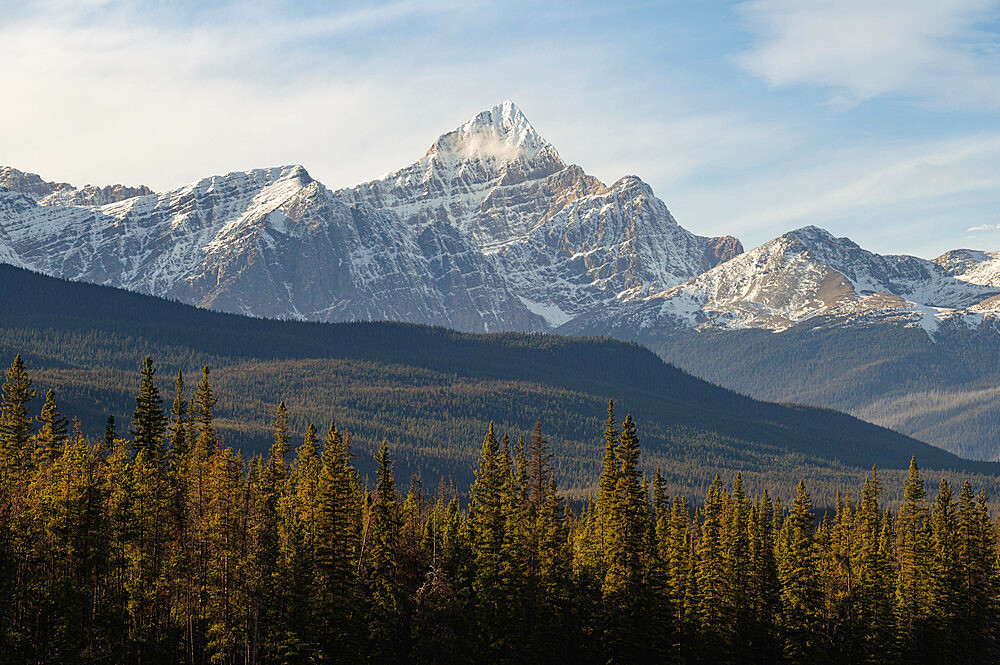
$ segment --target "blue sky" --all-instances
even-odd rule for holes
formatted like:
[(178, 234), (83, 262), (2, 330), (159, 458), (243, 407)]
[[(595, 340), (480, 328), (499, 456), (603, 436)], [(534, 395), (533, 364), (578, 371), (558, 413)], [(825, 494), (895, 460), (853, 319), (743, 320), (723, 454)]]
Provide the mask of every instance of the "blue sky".
[(175, 187), (208, 174), (298, 162), (330, 187), (353, 185), (414, 161), (440, 134), (500, 100), (512, 98), (565, 158), (608, 182), (632, 173), (649, 182), (681, 224), (701, 234), (735, 234), (751, 247), (792, 228), (815, 223), (878, 252), (904, 252), (930, 257), (955, 246), (1000, 250), (1000, 0), (758, 1), (747, 2), (493, 3), (400, 0), (386, 3), (305, 2), (179, 3), (54, 0), (28, 3), (0, 0), (0, 162), (73, 183), (141, 182), (159, 189)]

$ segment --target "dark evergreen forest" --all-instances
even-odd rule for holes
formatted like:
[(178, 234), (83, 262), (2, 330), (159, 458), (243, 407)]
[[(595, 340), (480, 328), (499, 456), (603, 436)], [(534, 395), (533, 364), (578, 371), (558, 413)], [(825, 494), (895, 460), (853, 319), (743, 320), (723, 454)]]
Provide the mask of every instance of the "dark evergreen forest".
[(915, 454), (926, 470), (983, 488), (992, 496), (1000, 495), (1000, 464), (970, 462), (919, 441), (827, 409), (761, 402), (707, 383), (669, 365), (641, 346), (605, 339), (514, 334), (466, 335), (432, 327), (387, 323), (325, 324), (257, 319), (218, 313), (107, 287), (62, 281), (0, 264), (0, 366), (7, 367), (20, 352), (41, 395), (53, 388), (64, 412), (80, 419), (85, 435), (97, 436), (109, 414), (125, 424), (131, 418), (138, 381), (136, 370), (147, 354), (158, 361), (158, 389), (170, 392), (175, 375), (210, 365), (218, 396), (214, 425), (221, 441), (249, 458), (269, 452), (274, 405), (285, 400), (291, 430), (302, 434), (310, 423), (330, 423), (351, 430), (359, 475), (374, 478), (373, 454), (384, 438), (393, 445), (397, 474), (405, 478), (418, 471), (428, 486), (453, 477), (462, 494), (473, 480), (481, 436), (490, 422), (513, 438), (528, 436), (535, 422), (542, 421), (564, 494), (574, 502), (583, 501), (601, 470), (601, 414), (612, 395), (643, 425), (645, 471), (660, 467), (667, 492), (701, 499), (717, 471), (730, 483), (738, 470), (748, 491), (780, 490), (788, 501), (800, 477), (806, 479), (817, 505), (833, 507), (838, 489), (848, 486), (877, 463), (885, 481), (885, 499), (894, 505), (901, 501), (907, 461)]
[(980, 330), (944, 325), (931, 338), (923, 328), (886, 324), (845, 327), (820, 314), (778, 335), (762, 330), (707, 332), (676, 331), (657, 335), (655, 339), (636, 339), (669, 361), (711, 382), (773, 401), (794, 400), (812, 404), (822, 404), (879, 423), (972, 459), (998, 459), (997, 441), (1000, 436), (1000, 409), (995, 388), (1000, 380), (1000, 335), (989, 325)]
[(205, 366), (192, 389), (180, 372), (163, 400), (153, 361), (145, 358), (129, 419), (108, 419), (100, 436), (86, 434), (63, 416), (55, 391), (39, 394), (19, 355), (4, 376), (0, 406), (0, 663), (24, 663), (629, 663), (994, 663), (998, 654), (998, 534), (985, 493), (967, 482), (927, 487), (915, 460), (911, 460), (894, 507), (885, 500), (883, 474), (875, 467), (838, 493), (829, 511), (816, 508), (803, 481), (784, 504), (766, 491), (749, 493), (740, 473), (724, 483), (717, 475), (696, 501), (668, 492), (662, 469), (643, 464), (643, 422), (606, 407), (592, 436), (604, 443), (591, 491), (577, 509), (569, 509), (560, 487), (559, 460), (540, 424), (518, 437), (490, 423), (481, 432), (471, 488), (443, 482), (431, 491), (415, 476), (399, 485), (393, 450), (383, 441), (373, 457), (370, 479), (358, 473), (350, 428), (320, 421), (294, 436), (285, 402), (272, 407), (270, 449), (246, 456), (220, 442), (214, 374)]

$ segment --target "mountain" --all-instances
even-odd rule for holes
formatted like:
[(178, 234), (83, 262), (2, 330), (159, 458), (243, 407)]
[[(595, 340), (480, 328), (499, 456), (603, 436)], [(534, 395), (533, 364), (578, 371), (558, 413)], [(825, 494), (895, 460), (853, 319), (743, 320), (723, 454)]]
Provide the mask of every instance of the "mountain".
[(976, 284), (1000, 287), (1000, 252), (988, 252), (966, 249), (951, 250), (933, 260), (933, 261), (958, 279)]
[(996, 386), (1000, 381), (998, 319), (1000, 284), (991, 279), (994, 256), (962, 249), (931, 261), (909, 256), (883, 256), (869, 252), (846, 238), (837, 238), (822, 229), (807, 227), (786, 234), (714, 268), (681, 285), (609, 312), (598, 312), (576, 319), (558, 330), (568, 334), (607, 334), (645, 344), (669, 361), (720, 385), (765, 399), (811, 403), (836, 408), (968, 456), (989, 459), (1000, 458), (1000, 404)]
[(13, 168), (0, 166), (0, 187), (30, 195), (44, 205), (72, 205), (95, 206), (118, 202), (126, 199), (154, 193), (146, 186), (128, 186), (117, 184), (103, 187), (90, 185), (78, 189), (67, 183), (46, 182), (38, 174), (26, 173)]
[(511, 102), (503, 102), (439, 138), (421, 160), (376, 182), (331, 192), (298, 165), (213, 176), (171, 192), (155, 193), (144, 187), (74, 187), (8, 168), (0, 169), (0, 260), (66, 279), (116, 286), (212, 309), (268, 317), (322, 321), (389, 320), (437, 324), (465, 331), (543, 331), (607, 303), (638, 297), (673, 286), (743, 250), (736, 238), (701, 238), (681, 228), (644, 182), (629, 176), (608, 187), (578, 167), (567, 165)]
[(100, 206), (63, 205), (47, 195), (38, 199), (26, 193), (0, 191), (0, 222), (22, 264), (43, 273), (74, 280), (118, 286), (143, 293), (154, 294), (213, 309), (270, 317), (329, 321), (383, 319), (438, 323), (460, 329), (540, 329), (543, 325), (483, 264), (483, 258), (448, 229), (430, 229), (420, 233), (400, 223), (393, 214), (363, 205), (348, 207), (298, 165), (212, 177), (172, 192), (143, 195)]
[(837, 238), (817, 227), (806, 227), (788, 233), (720, 265), (676, 287), (628, 304), (622, 312), (595, 312), (566, 324), (561, 330), (570, 333), (592, 330), (610, 331), (629, 336), (654, 336), (660, 331), (675, 329), (763, 329), (780, 332), (815, 319), (811, 326), (859, 326), (882, 322), (921, 327), (932, 337), (943, 326), (983, 327), (995, 322), (1000, 312), (1000, 287), (958, 277), (939, 263), (905, 255), (883, 256), (866, 251), (848, 238)]
[(609, 187), (576, 166), (563, 163), (556, 150), (538, 134), (514, 103), (505, 101), (438, 139), (422, 159), (381, 179), (337, 192), (346, 201), (367, 203), (379, 209), (392, 210), (409, 225), (419, 228), (441, 224), (457, 229), (491, 259), (527, 307), (545, 318), (547, 324), (553, 328), (583, 313), (601, 309), (617, 301), (638, 298), (682, 282), (743, 251), (739, 241), (732, 237), (708, 238), (697, 236), (680, 227), (648, 185), (635, 176), (625, 176)]
[(133, 409), (140, 361), (148, 353), (156, 360), (163, 394), (169, 400), (177, 369), (185, 371), (189, 391), (202, 365), (209, 365), (218, 403), (216, 423), (225, 441), (249, 452), (266, 451), (270, 445), (269, 425), (276, 402), (285, 400), (299, 437), (309, 422), (325, 427), (332, 418), (352, 432), (357, 464), (370, 471), (370, 454), (385, 436), (393, 447), (400, 476), (421, 469), (427, 485), (453, 473), (466, 483), (489, 421), (516, 438), (540, 421), (553, 448), (558, 474), (577, 497), (598, 477), (603, 441), (600, 434), (609, 396), (615, 398), (620, 418), (631, 412), (638, 423), (646, 464), (660, 467), (673, 494), (699, 495), (717, 470), (742, 471), (750, 488), (793, 487), (800, 477), (807, 477), (815, 500), (833, 502), (835, 490), (847, 476), (855, 479), (876, 463), (887, 478), (901, 479), (911, 455), (916, 455), (926, 472), (951, 469), (992, 491), (1000, 488), (1000, 465), (964, 460), (937, 448), (831, 410), (758, 401), (706, 383), (664, 362), (643, 347), (607, 339), (580, 339), (533, 334), (470, 335), (428, 326), (388, 323), (316, 323), (260, 319), (214, 312), (118, 289), (59, 280), (9, 266), (0, 266), (0, 363), (7, 364), (21, 352), (41, 393), (53, 387), (64, 414), (81, 418), (85, 432), (99, 433), (109, 412), (125, 430)]

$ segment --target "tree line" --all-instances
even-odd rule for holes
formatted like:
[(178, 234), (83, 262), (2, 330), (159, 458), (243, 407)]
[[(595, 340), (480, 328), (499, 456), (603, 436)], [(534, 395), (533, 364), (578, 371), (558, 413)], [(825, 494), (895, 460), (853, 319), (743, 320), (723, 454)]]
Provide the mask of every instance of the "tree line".
[(660, 470), (644, 475), (638, 428), (629, 415), (619, 422), (609, 401), (600, 474), (594, 492), (574, 510), (563, 500), (541, 424), (515, 441), (490, 426), (483, 439), (474, 482), (466, 492), (444, 481), (430, 493), (414, 475), (404, 493), (398, 488), (387, 443), (375, 454), (375, 479), (362, 479), (354, 467), (350, 432), (311, 425), (294, 445), (284, 402), (276, 408), (270, 452), (248, 458), (221, 443), (213, 421), (216, 402), (207, 366), (190, 396), (178, 372), (174, 397), (166, 412), (150, 358), (144, 362), (132, 420), (124, 431), (109, 417), (103, 437), (87, 437), (62, 416), (52, 390), (32, 416), (33, 383), (19, 355), (6, 373), (0, 406), (0, 660), (6, 663), (443, 663), (850, 663), (995, 662), (998, 654), (998, 543), (986, 496), (966, 483), (956, 490), (943, 479), (931, 500), (914, 459), (897, 510), (884, 505), (878, 469), (872, 468), (857, 495), (838, 495), (835, 509), (817, 515), (803, 482), (788, 507), (764, 493), (748, 497), (739, 474), (728, 487), (717, 477), (698, 506), (667, 494)]

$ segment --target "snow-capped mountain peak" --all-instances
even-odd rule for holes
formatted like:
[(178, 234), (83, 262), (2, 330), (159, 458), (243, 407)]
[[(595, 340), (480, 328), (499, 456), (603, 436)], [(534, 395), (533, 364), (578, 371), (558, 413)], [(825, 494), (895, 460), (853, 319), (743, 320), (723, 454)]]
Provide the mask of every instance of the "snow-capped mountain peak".
[(902, 255), (881, 255), (865, 250), (847, 238), (837, 238), (824, 229), (809, 226), (786, 233), (758, 247), (718, 265), (680, 285), (626, 305), (625, 312), (596, 313), (585, 316), (563, 328), (567, 332), (592, 332), (598, 329), (611, 329), (630, 337), (655, 335), (657, 331), (692, 329), (762, 329), (779, 332), (808, 321), (810, 325), (857, 325), (881, 322), (923, 327), (932, 337), (944, 322), (974, 327), (982, 324), (985, 317), (997, 317), (997, 304), (993, 302), (1000, 289), (961, 281), (937, 264), (918, 257)]
[(521, 160), (530, 162), (544, 152), (545, 161), (561, 161), (555, 148), (538, 133), (521, 110), (508, 100), (478, 114), (455, 130), (440, 137), (428, 151), (428, 155), (456, 157), (461, 160), (489, 160), (505, 164)]
[(957, 279), (971, 283), (976, 284), (1000, 287), (1000, 252), (990, 252), (967, 249), (958, 249), (947, 252), (933, 260), (940, 266)]
[(680, 227), (649, 186), (636, 176), (625, 176), (609, 187), (575, 165), (566, 165), (516, 105), (508, 100), (477, 114), (437, 139), (425, 156), (386, 177), (348, 189), (331, 192), (298, 164), (211, 176), (167, 192), (154, 193), (145, 188), (96, 188), (91, 193), (10, 170), (0, 174), (16, 191), (0, 192), (0, 260), (19, 261), (34, 269), (65, 278), (102, 283), (175, 298), (202, 306), (257, 315), (325, 320), (384, 318), (445, 325), (466, 330), (539, 330), (555, 327), (587, 312), (658, 293), (695, 276), (743, 251), (736, 238), (703, 238)]

